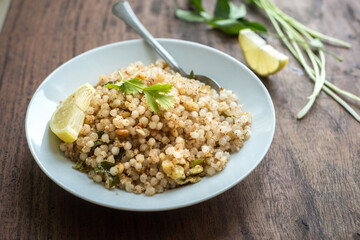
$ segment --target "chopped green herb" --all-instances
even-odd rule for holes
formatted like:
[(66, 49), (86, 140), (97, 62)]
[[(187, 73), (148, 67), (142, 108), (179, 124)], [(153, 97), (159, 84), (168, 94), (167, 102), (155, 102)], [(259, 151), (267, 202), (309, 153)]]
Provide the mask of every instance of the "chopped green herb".
[(105, 86), (110, 89), (114, 89), (119, 90), (126, 94), (137, 94), (144, 93), (147, 103), (154, 112), (157, 113), (160, 104), (160, 106), (165, 109), (168, 109), (173, 106), (174, 102), (174, 98), (170, 95), (166, 95), (170, 90), (173, 86), (170, 84), (155, 84), (151, 86), (147, 87), (141, 79), (137, 78), (135, 78), (128, 80), (122, 80), (121, 82), (113, 84), (114, 83), (106, 84)]
[(93, 147), (91, 147), (91, 152), (93, 152), (96, 148), (97, 147), (101, 145), (106, 144), (104, 142), (100, 140), (96, 140), (94, 143)]
[(79, 160), (79, 161), (75, 163), (72, 167), (73, 168), (81, 172), (83, 172), (87, 173), (91, 170), (91, 166), (88, 165), (84, 162), (86, 161), (83, 161)]
[(195, 79), (195, 75), (193, 70), (191, 70), (189, 77), (191, 79)]
[(225, 118), (230, 117), (229, 115), (224, 112), (220, 113), (220, 116), (224, 116)]
[(96, 174), (101, 173), (103, 173), (106, 178), (106, 181), (109, 181), (109, 189), (118, 184), (120, 180), (119, 179), (119, 175), (113, 176), (110, 173), (110, 169), (115, 166), (115, 163), (112, 163), (107, 161), (103, 161), (95, 166), (94, 170)]
[(97, 131), (98, 139), (100, 139), (104, 133), (104, 131), (99, 131), (98, 133)]
[(184, 185), (188, 183), (196, 183), (200, 181), (201, 181), (202, 178), (198, 176), (191, 176), (189, 177), (185, 178), (187, 179), (174, 179), (176, 180), (174, 181), (180, 185)]
[(116, 164), (117, 162), (121, 161), (126, 152), (127, 151), (123, 148), (120, 148), (119, 154), (114, 157), (115, 159)]

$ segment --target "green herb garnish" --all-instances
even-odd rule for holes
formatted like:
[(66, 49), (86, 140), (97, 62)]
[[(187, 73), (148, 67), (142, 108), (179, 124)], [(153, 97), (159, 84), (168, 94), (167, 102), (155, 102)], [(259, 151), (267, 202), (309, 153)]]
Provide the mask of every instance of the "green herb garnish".
[(120, 148), (119, 154), (115, 156), (114, 155), (115, 163), (119, 163), (117, 162), (121, 161), (124, 156), (126, 152), (127, 151), (123, 148)]
[(237, 35), (241, 29), (249, 28), (257, 32), (267, 32), (266, 27), (261, 24), (257, 22), (252, 22), (245, 19), (246, 13), (246, 9), (244, 3), (238, 6), (227, 0), (217, 0), (214, 11), (213, 17), (206, 12), (202, 6), (202, 0), (190, 0), (191, 4), (194, 6), (195, 10), (193, 11), (184, 10), (177, 8), (175, 13), (178, 18), (185, 21), (192, 22), (204, 22), (212, 27), (221, 31), (227, 34), (233, 35)]
[(90, 152), (94, 152), (94, 151), (96, 148), (97, 147), (101, 145), (106, 144), (104, 142), (100, 140), (96, 140), (94, 143), (94, 144), (91, 148)]
[(192, 69), (189, 75), (190, 80), (191, 79), (195, 79), (195, 75), (193, 70)]
[(97, 131), (98, 139), (100, 139), (104, 133), (104, 131), (99, 131), (98, 133)]
[(221, 111), (220, 116), (224, 116), (225, 118), (230, 117), (232, 117), (224, 112), (222, 112)]
[(156, 113), (158, 112), (159, 104), (163, 109), (168, 109), (173, 106), (174, 102), (174, 98), (170, 95), (166, 95), (170, 90), (173, 86), (170, 84), (155, 84), (147, 87), (141, 79), (136, 77), (127, 81), (123, 79), (119, 82), (115, 83), (109, 83), (105, 85), (107, 88), (112, 89), (121, 90), (125, 94), (134, 94), (136, 95), (141, 93), (145, 94), (146, 101), (152, 110)]
[(83, 161), (79, 160), (79, 161), (75, 163), (72, 167), (73, 168), (79, 171), (84, 173), (88, 173), (91, 169), (91, 166), (88, 165), (84, 162), (86, 161)]
[(119, 175), (113, 176), (110, 173), (110, 169), (115, 166), (115, 163), (112, 163), (107, 161), (103, 161), (95, 166), (94, 171), (96, 174), (101, 173), (103, 173), (106, 178), (106, 181), (109, 181), (109, 189), (111, 188), (120, 182)]

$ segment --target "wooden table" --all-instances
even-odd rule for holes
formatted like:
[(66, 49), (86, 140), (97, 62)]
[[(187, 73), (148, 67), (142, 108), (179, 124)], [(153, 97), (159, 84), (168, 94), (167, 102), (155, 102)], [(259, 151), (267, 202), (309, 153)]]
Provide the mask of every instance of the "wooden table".
[[(300, 121), (294, 117), (306, 102), (306, 96), (310, 95), (313, 85), (302, 72), (298, 63), (291, 57), (287, 68), (280, 73), (263, 80), (273, 100), (277, 114), (276, 131), (272, 146), (260, 165), (244, 180), (228, 191), (210, 200), (187, 208), (162, 212), (147, 213), (119, 211), (97, 206), (73, 196), (55, 184), (42, 172), (33, 159), (26, 142), (24, 127), (26, 109), (33, 94), (48, 74), (64, 62), (83, 52), (101, 45), (140, 37), (111, 14), (111, 6), (116, 1), (71, 1), (13, 0), (0, 37), (0, 97), (1, 101), (0, 168), (0, 239), (104, 239), (112, 236), (120, 239), (360, 239), (360, 123), (356, 121), (326, 94), (321, 93), (309, 115)], [(327, 55), (327, 79), (360, 96), (360, 2), (356, 0), (302, 1), (275, 1), (283, 10), (307, 25), (332, 36), (340, 38), (353, 44), (351, 50), (329, 47), (344, 58), (341, 64)], [(174, 16), (173, 1), (147, 0), (132, 0), (131, 5), (146, 27), (157, 37), (182, 39), (198, 42), (218, 49), (244, 62), (236, 37), (228, 37), (201, 24), (191, 24), (177, 20)], [(269, 23), (259, 10), (249, 9), (249, 19), (263, 21), (273, 31)], [(270, 43), (290, 55), (277, 39), (269, 39)], [(360, 113), (360, 104), (350, 100), (351, 105)], [(207, 10), (212, 8), (214, 1), (205, 1)], [(187, 7), (187, 0), (178, 1), (179, 6)]]

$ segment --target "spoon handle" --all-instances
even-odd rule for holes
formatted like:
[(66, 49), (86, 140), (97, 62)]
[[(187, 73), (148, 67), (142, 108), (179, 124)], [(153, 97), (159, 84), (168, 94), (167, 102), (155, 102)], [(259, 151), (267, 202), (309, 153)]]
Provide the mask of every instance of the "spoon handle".
[(147, 30), (142, 24), (136, 16), (132, 10), (128, 2), (126, 1), (120, 1), (113, 5), (112, 10), (113, 14), (121, 19), (128, 25), (135, 30), (138, 34), (142, 36), (145, 41), (156, 51), (175, 72), (179, 72), (183, 76), (188, 76), (179, 66), (172, 56), (163, 48)]

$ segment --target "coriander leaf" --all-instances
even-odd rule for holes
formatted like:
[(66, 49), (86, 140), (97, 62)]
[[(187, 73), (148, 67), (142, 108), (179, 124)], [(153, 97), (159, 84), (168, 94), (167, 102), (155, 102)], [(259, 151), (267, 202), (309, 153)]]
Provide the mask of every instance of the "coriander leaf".
[(231, 2), (229, 2), (230, 10), (229, 18), (234, 19), (239, 19), (245, 17), (247, 12), (244, 4), (242, 4), (238, 6)]
[(178, 8), (175, 12), (176, 17), (185, 21), (192, 22), (203, 22), (205, 21), (204, 18), (196, 13), (190, 11), (184, 10)]
[(121, 91), (126, 94), (137, 94), (142, 93), (143, 90), (142, 89), (146, 87), (146, 86), (141, 79), (137, 78), (134, 78), (126, 81), (122, 81), (123, 83), (120, 87)]
[[(173, 105), (174, 101), (173, 96), (164, 95), (169, 92), (172, 87), (172, 84), (155, 84), (149, 87), (147, 87), (141, 79), (137, 78), (133, 78), (133, 79), (121, 81), (122, 85), (114, 84), (106, 85), (106, 87), (111, 88), (120, 89), (123, 93), (128, 94), (136, 94), (145, 93), (145, 98), (147, 103), (154, 112), (157, 113), (159, 104), (165, 109), (169, 108)], [(163, 92), (165, 94), (159, 94)]]
[[(147, 102), (148, 102), (148, 98), (153, 105), (155, 100), (155, 103), (159, 103), (162, 108), (167, 109), (171, 107), (175, 101), (172, 96), (161, 94), (160, 95), (159, 91), (151, 90), (144, 90)], [(156, 106), (154, 109), (152, 108), (155, 113), (157, 113), (158, 108), (157, 104), (155, 104)]]
[(155, 99), (150, 92), (144, 92), (147, 104), (148, 104), (153, 111), (153, 112), (157, 113), (158, 109), (158, 105)]
[(148, 87), (144, 88), (144, 91), (154, 91), (158, 92), (167, 93), (171, 90), (172, 86), (171, 84), (155, 84)]
[(124, 82), (123, 81), (116, 83), (115, 83), (111, 81), (109, 82), (106, 84), (105, 83), (105, 87), (109, 88), (107, 89), (112, 89), (119, 90), (121, 86)]
[(175, 101), (173, 97), (174, 96), (166, 95), (162, 95), (158, 97), (157, 98), (158, 102), (162, 108), (166, 110), (167, 109), (171, 108), (173, 105)]
[(228, 0), (217, 0), (214, 11), (214, 17), (217, 18), (227, 19), (229, 17), (230, 11), (230, 6)]

